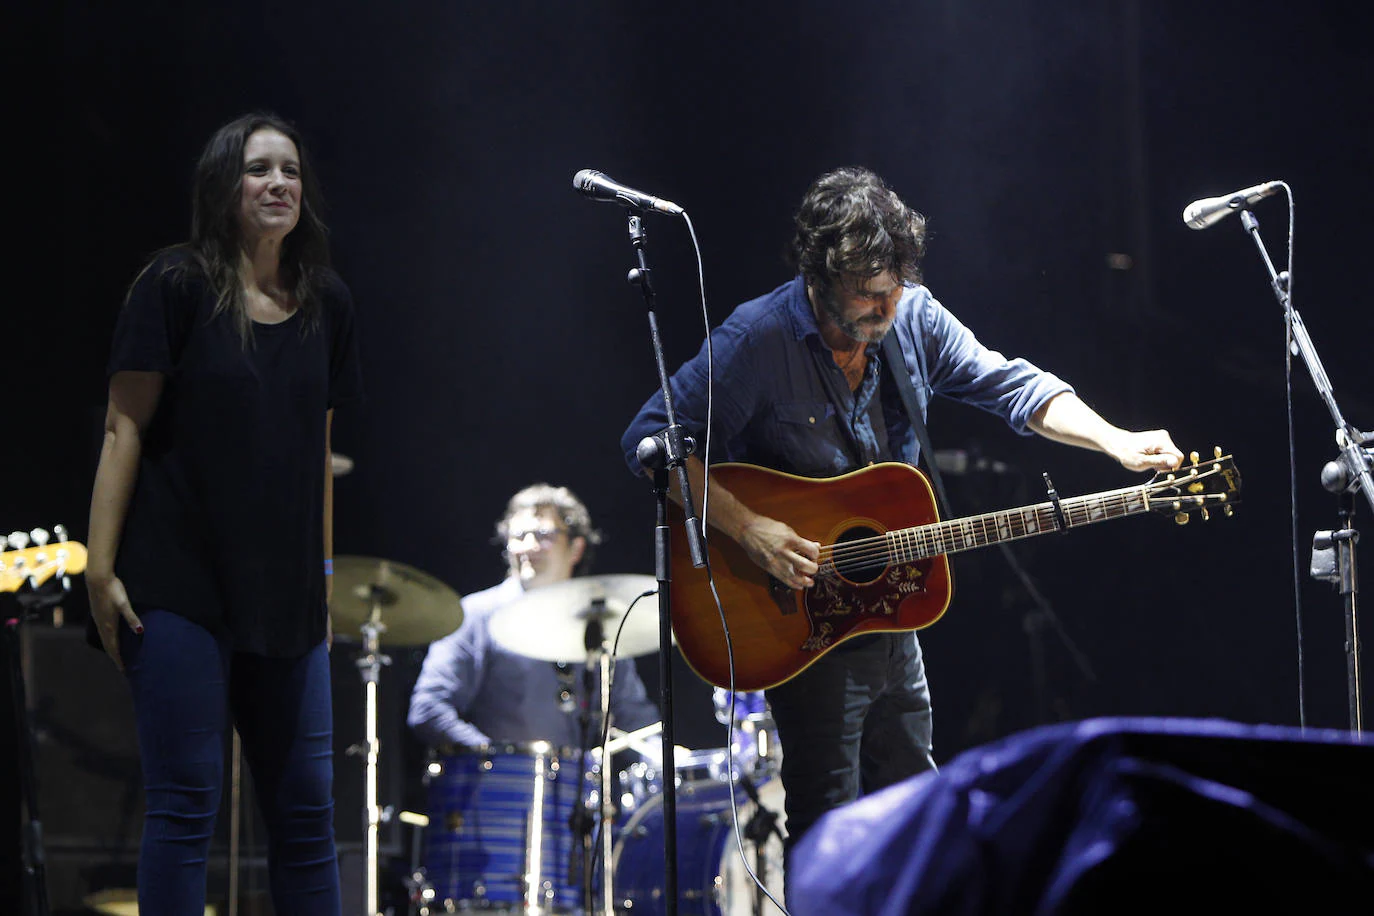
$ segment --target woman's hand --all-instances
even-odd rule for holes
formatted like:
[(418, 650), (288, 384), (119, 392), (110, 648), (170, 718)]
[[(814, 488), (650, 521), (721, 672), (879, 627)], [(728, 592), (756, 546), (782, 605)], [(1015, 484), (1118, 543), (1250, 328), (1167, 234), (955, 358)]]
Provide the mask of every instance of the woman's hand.
[(119, 625), (121, 618), (138, 634), (143, 633), (143, 626), (131, 606), (125, 588), (119, 578), (113, 575), (106, 577), (93, 577), (88, 574), (86, 578), (92, 616), (104, 649), (120, 671), (124, 670), (119, 648)]

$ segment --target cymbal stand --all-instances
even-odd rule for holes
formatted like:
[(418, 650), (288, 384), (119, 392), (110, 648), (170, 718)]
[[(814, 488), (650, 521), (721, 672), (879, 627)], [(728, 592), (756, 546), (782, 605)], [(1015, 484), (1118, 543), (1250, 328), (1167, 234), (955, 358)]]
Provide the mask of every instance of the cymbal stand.
[(739, 782), (756, 809), (744, 828), (744, 837), (750, 841), (755, 853), (755, 869), (757, 880), (754, 890), (754, 913), (759, 916), (764, 912), (766, 896), (764, 890), (768, 882), (768, 865), (767, 844), (772, 836), (777, 836), (780, 843), (785, 843), (785, 838), (778, 825), (778, 814), (765, 806), (751, 777), (741, 769)]
[[(594, 600), (586, 627), (585, 646), (587, 653), (587, 672), (596, 667), (599, 677), (599, 705), (600, 717), (598, 796), (599, 849), (593, 853), (601, 856), (602, 890), (602, 913), (611, 916), (614, 912), (613, 884), (612, 835), (615, 812), (612, 798), (611, 769), (611, 756), (607, 743), (611, 729), (610, 690), (612, 658), (605, 645), (602, 618), (606, 615), (604, 597)], [(595, 911), (592, 907), (595, 868), (590, 855), (584, 869), (584, 883), (583, 894), (589, 916)]]
[(382, 590), (374, 586), (371, 593), (372, 609), (369, 619), (360, 627), (363, 636), (361, 654), (355, 662), (363, 681), (365, 692), (365, 743), (349, 748), (349, 754), (362, 754), (365, 759), (365, 916), (379, 916), (379, 826), (390, 817), (390, 809), (383, 810), (378, 806), (377, 791), (378, 761), (380, 753), (377, 719), (377, 691), (381, 667), (391, 664), (391, 658), (380, 652), (380, 636), (387, 628), (381, 621)]
[(589, 916), (594, 912), (595, 852), (592, 848), (594, 828), (588, 800), (581, 793), (586, 789), (585, 766), (590, 757), (589, 734), (591, 723), (591, 703), (593, 672), (595, 665), (592, 654), (600, 649), (602, 642), (602, 629), (600, 620), (594, 616), (588, 619), (584, 631), (584, 648), (588, 654), (582, 670), (582, 691), (577, 703), (579, 711), (579, 731), (578, 762), (584, 769), (579, 775), (579, 795), (572, 819), (572, 828), (576, 861), (570, 864), (569, 879), (575, 871), (580, 881), (583, 912)]
[[(602, 867), (602, 903), (604, 916), (613, 916), (612, 832), (614, 813), (611, 796), (611, 757), (603, 740), (601, 753), (599, 807)], [(600, 680), (600, 705), (603, 736), (608, 736), (611, 723), (610, 700), (610, 681), (611, 657), (603, 642), (597, 649)]]

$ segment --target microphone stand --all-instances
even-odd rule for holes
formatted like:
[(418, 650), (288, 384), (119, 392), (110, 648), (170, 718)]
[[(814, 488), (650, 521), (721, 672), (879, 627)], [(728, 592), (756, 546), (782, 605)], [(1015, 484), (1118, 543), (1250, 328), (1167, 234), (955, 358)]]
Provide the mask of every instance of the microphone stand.
[[(1292, 306), (1288, 271), (1277, 273), (1259, 234), (1257, 220), (1248, 209), (1241, 211), (1241, 223), (1253, 239), (1270, 276), (1272, 289), (1284, 311), (1292, 347), (1302, 357), (1320, 396), (1328, 408), (1335, 428), (1335, 438), (1340, 451), (1333, 474), (1323, 473), (1323, 483), (1328, 485), (1328, 477), (1336, 490), (1350, 493), (1357, 489), (1363, 493), (1370, 506), (1374, 510), (1374, 477), (1371, 473), (1370, 451), (1364, 447), (1365, 436), (1343, 418), (1335, 399), (1332, 386), (1298, 311)], [(1355, 545), (1359, 535), (1353, 527), (1354, 499), (1346, 497), (1338, 510), (1344, 526), (1336, 532), (1319, 532), (1317, 542), (1324, 533), (1336, 546), (1339, 568), (1337, 572), (1345, 611), (1349, 716), (1351, 731), (1362, 731), (1357, 604), (1357, 586), (1355, 568)]]
[(672, 646), (670, 595), (671, 570), (669, 528), (667, 519), (668, 471), (677, 469), (686, 522), (686, 532), (694, 566), (701, 567), (707, 563), (704, 536), (697, 516), (685, 462), (695, 446), (676, 419), (655, 308), (655, 296), (645, 250), (645, 234), (641, 215), (632, 212), (628, 218), (629, 236), (637, 257), (637, 266), (629, 271), (628, 282), (641, 290), (647, 309), (651, 341), (665, 407), (668, 426), (657, 436), (647, 437), (638, 444), (637, 455), (643, 467), (651, 471), (656, 508), (655, 537), (655, 565), (659, 611), (660, 696), (663, 726), (661, 732), (664, 828), (664, 916), (676, 916), (678, 906), (676, 789), (671, 680)]

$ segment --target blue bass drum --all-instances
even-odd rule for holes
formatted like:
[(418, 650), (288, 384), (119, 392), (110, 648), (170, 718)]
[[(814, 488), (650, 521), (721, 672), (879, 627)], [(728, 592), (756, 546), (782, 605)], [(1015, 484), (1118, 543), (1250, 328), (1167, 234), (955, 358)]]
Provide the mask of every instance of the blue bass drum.
[[(679, 783), (676, 795), (679, 916), (756, 916), (781, 913), (754, 885), (743, 866), (735, 839), (730, 802), (731, 789), (723, 749), (691, 753), (684, 765), (678, 767)], [(625, 823), (614, 849), (614, 896), (617, 912), (642, 916), (657, 916), (664, 913), (664, 821), (662, 793), (649, 796)], [(773, 778), (756, 787), (761, 805), (755, 805), (741, 786), (734, 789), (744, 847), (751, 867), (778, 900), (783, 901), (783, 848), (779, 834), (765, 830), (770, 820), (785, 834), (784, 793), (780, 779)], [(756, 829), (762, 840), (750, 839)]]
[(577, 752), (558, 752), (547, 741), (530, 744), (444, 751), (429, 771), (425, 875), (436, 896), (450, 911), (476, 909), (492, 912), (576, 913), (581, 907), (581, 875), (569, 873), (573, 860), (572, 815), (582, 800), (583, 773), (577, 763)]

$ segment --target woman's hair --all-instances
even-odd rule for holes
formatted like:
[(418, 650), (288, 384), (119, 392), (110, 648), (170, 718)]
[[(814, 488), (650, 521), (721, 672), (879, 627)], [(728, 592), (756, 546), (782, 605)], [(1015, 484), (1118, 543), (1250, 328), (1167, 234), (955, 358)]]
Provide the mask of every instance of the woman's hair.
[(320, 294), (330, 267), (327, 227), (322, 218), (323, 199), (299, 131), (287, 121), (269, 112), (256, 112), (237, 118), (218, 129), (207, 143), (196, 166), (193, 189), (191, 235), (186, 245), (216, 298), (214, 313), (230, 312), (245, 348), (252, 343), (252, 323), (244, 300), (239, 274), (243, 238), (240, 217), (245, 144), (253, 133), (265, 129), (279, 131), (294, 143), (299, 160), (303, 189), (298, 223), (282, 242), (281, 273), (305, 319), (304, 328), (317, 326), (321, 310)]
[(920, 263), (925, 253), (926, 219), (908, 206), (872, 171), (858, 167), (843, 167), (821, 176), (809, 187), (795, 216), (795, 233), (788, 251), (788, 262), (811, 285), (823, 290), (831, 288), (845, 273), (865, 277), (892, 271), (903, 283), (920, 283)]

